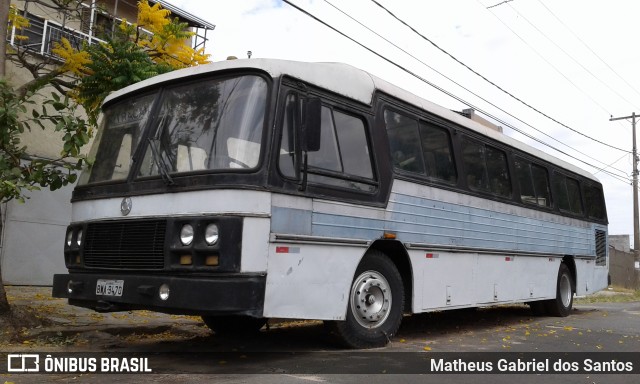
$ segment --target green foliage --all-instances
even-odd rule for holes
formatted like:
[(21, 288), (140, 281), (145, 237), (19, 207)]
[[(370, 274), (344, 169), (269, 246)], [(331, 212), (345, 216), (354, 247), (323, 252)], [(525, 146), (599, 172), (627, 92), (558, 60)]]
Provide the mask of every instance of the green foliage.
[(144, 49), (135, 43), (117, 35), (103, 44), (97, 44), (85, 47), (92, 61), (84, 66), (89, 74), (81, 78), (78, 85), (75, 89), (76, 97), (87, 112), (92, 122), (96, 122), (101, 104), (108, 94), (127, 86), (152, 77), (173, 70), (169, 65), (155, 63)]
[[(0, 202), (16, 199), (24, 202), (26, 191), (35, 190), (45, 187), (55, 190), (76, 180), (76, 172), (86, 165), (87, 159), (80, 154), (81, 147), (89, 142), (92, 131), (97, 124), (101, 104), (108, 94), (124, 87), (174, 69), (206, 63), (208, 57), (202, 49), (197, 51), (189, 46), (188, 41), (193, 34), (184, 23), (169, 18), (170, 12), (157, 4), (150, 6), (147, 0), (140, 0), (138, 4), (138, 18), (140, 25), (122, 22), (115, 35), (104, 43), (85, 46), (79, 51), (65, 38), (55, 45), (53, 52), (64, 61), (62, 65), (52, 65), (50, 73), (35, 75), (33, 80), (15, 89), (0, 78)], [(29, 159), (27, 148), (21, 143), (20, 136), (33, 126), (54, 130), (63, 133), (62, 151), (58, 159)], [(54, 93), (38, 106), (34, 100), (35, 93), (51, 83), (65, 96)], [(59, 9), (64, 9), (76, 0), (54, 0)], [(76, 109), (80, 105), (87, 112), (88, 120), (77, 117)], [(33, 68), (28, 61), (19, 61), (25, 55), (12, 55), (26, 68)], [(60, 79), (64, 74), (73, 75), (77, 79), (71, 83)]]
[[(84, 119), (74, 116), (75, 104), (68, 98), (54, 93), (42, 103), (39, 110), (36, 108), (35, 93), (29, 91), (22, 99), (18, 94), (4, 79), (0, 79), (0, 203), (15, 199), (24, 203), (27, 191), (39, 190), (44, 187), (55, 190), (75, 181), (77, 177), (75, 172), (81, 169), (86, 160), (80, 153), (80, 148), (90, 140), (91, 132), (90, 127)], [(34, 124), (43, 129), (45, 124), (53, 126), (55, 130), (63, 133), (63, 150), (58, 159), (30, 159), (27, 155), (27, 148), (21, 142), (20, 136), (27, 130), (31, 130)], [(27, 115), (28, 105), (32, 108), (31, 115)]]

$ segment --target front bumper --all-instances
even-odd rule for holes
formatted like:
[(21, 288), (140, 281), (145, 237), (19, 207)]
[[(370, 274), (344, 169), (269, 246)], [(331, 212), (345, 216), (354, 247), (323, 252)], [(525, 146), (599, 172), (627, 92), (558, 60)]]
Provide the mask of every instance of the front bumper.
[[(198, 315), (247, 315), (255, 317), (262, 317), (266, 282), (266, 275), (228, 274), (212, 277), (186, 277), (135, 275), (121, 275), (72, 273), (54, 275), (52, 295), (58, 298), (67, 298), (71, 305), (90, 308), (100, 312), (110, 312), (142, 309), (173, 314)], [(95, 294), (98, 279), (124, 281), (122, 296), (108, 296)], [(162, 284), (166, 284), (171, 288), (167, 301), (159, 298), (159, 289)]]

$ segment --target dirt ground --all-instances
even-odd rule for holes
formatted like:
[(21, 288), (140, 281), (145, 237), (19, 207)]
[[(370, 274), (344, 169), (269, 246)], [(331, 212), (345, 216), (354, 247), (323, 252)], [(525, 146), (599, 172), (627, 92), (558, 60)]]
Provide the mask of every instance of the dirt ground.
[(91, 348), (106, 349), (122, 342), (145, 339), (164, 338), (170, 339), (189, 338), (211, 334), (199, 317), (169, 315), (146, 311), (100, 313), (87, 309), (70, 306), (65, 299), (59, 299), (51, 297), (50, 287), (7, 286), (7, 295), (12, 308), (11, 313), (0, 317), (0, 350), (13, 350), (31, 347), (49, 347), (54, 348), (62, 346), (75, 347), (91, 344)]

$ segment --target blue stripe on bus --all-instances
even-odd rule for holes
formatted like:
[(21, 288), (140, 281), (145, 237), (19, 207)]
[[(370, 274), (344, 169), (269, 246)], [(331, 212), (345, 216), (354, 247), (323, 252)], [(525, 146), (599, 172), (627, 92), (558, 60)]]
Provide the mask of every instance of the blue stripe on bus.
[[(369, 240), (381, 238), (385, 231), (396, 232), (398, 240), (403, 242), (439, 245), (451, 245), (463, 247), (574, 255), (595, 255), (594, 225), (589, 223), (578, 226), (537, 218), (520, 216), (514, 213), (507, 213), (393, 193), (387, 209), (386, 219), (375, 219), (350, 216), (346, 207), (344, 214), (335, 214), (315, 212), (285, 208), (273, 207), (272, 218), (272, 232), (310, 235), (315, 236)], [(600, 229), (606, 230), (606, 226), (596, 226)], [(514, 211), (522, 208), (514, 207)], [(307, 224), (311, 220), (311, 227)]]

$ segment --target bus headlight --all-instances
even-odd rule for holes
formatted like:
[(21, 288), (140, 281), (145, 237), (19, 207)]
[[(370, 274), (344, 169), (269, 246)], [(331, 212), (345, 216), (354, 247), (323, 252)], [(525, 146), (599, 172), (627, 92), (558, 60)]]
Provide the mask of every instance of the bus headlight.
[(194, 231), (193, 226), (189, 224), (185, 224), (184, 226), (183, 224), (180, 234), (180, 240), (183, 245), (186, 246), (190, 245), (193, 241), (194, 237)]
[(76, 236), (76, 244), (79, 246), (81, 246), (82, 243), (83, 231), (82, 229), (79, 229)]
[(68, 231), (66, 237), (66, 245), (70, 247), (72, 243), (73, 234), (73, 230), (71, 229), (69, 230)]
[(219, 238), (219, 234), (218, 227), (216, 224), (210, 224), (206, 227), (205, 232), (205, 240), (207, 244), (211, 246), (216, 244)]

